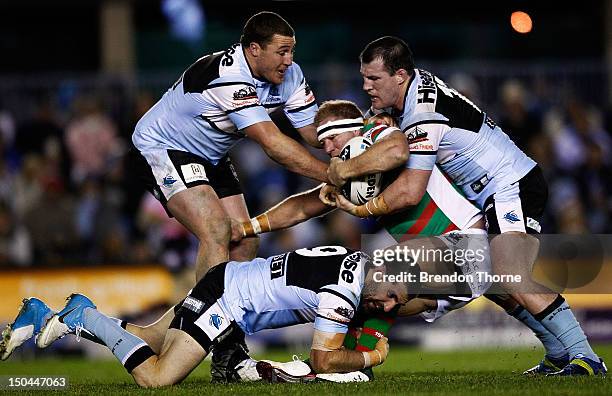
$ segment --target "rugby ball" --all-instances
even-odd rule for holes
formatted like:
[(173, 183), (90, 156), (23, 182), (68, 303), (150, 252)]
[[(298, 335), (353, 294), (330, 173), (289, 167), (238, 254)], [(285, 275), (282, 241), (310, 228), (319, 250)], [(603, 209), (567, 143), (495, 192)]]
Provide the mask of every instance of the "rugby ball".
[[(365, 203), (369, 200), (377, 196), (382, 190), (382, 173), (375, 173), (366, 175), (348, 180), (341, 188), (342, 194), (355, 205), (361, 205)], [(343, 147), (339, 156), (344, 161), (357, 156), (366, 151), (373, 143), (369, 138), (362, 136), (357, 136), (350, 139)]]

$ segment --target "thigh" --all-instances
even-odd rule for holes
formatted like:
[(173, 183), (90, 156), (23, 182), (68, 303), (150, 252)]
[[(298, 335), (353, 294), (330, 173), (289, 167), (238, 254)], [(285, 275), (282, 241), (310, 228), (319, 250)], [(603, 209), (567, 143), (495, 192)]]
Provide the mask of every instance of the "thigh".
[(231, 218), (242, 221), (246, 221), (250, 219), (250, 217), (243, 194), (234, 195), (221, 198), (221, 204), (227, 215)]
[[(198, 237), (201, 241), (207, 239), (218, 239), (213, 236), (225, 233), (229, 230), (229, 219), (218, 197), (212, 187), (205, 185), (199, 185), (181, 191), (173, 195), (169, 200), (167, 205), (168, 209), (177, 220)], [(229, 235), (227, 235), (227, 244), (229, 244)]]

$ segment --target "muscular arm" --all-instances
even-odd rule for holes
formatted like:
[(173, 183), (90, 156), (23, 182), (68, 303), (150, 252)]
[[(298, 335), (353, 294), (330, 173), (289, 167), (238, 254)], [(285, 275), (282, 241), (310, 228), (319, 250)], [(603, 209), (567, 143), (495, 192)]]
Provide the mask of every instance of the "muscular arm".
[(267, 215), (271, 227), (271, 231), (287, 228), (307, 220), (327, 213), (336, 208), (325, 205), (319, 198), (319, 192), (322, 186), (318, 186), (310, 190), (290, 196), (265, 212)]
[[(315, 330), (313, 338), (313, 343), (310, 355), (310, 362), (315, 372), (320, 373), (349, 372), (359, 370), (365, 367), (369, 367), (380, 364), (385, 360), (388, 352), (388, 348), (387, 339), (384, 337), (380, 339), (376, 346), (377, 350), (368, 352), (362, 352), (351, 350), (341, 348), (345, 337), (344, 333), (331, 333)], [(373, 354), (373, 358), (366, 358), (366, 354)], [(366, 359), (370, 360), (368, 365)]]
[[(328, 174), (332, 174), (330, 179), (337, 179), (344, 180), (363, 175), (387, 171), (399, 167), (407, 162), (409, 155), (409, 147), (404, 134), (399, 131), (394, 131), (387, 136), (379, 140), (363, 153), (344, 162), (338, 160), (332, 161)], [(334, 172), (338, 177), (334, 177)]]
[(263, 121), (245, 128), (245, 134), (262, 146), (268, 156), (291, 171), (310, 178), (321, 181), (327, 181), (326, 171), (328, 165), (317, 159), (308, 152), (306, 148), (301, 145), (296, 141), (280, 132), (274, 123), (270, 121)]
[(411, 206), (418, 204), (426, 191), (431, 173), (431, 171), (418, 170), (412, 169), (404, 169), (400, 174), (381, 194), (362, 205), (358, 206), (348, 200), (340, 194), (335, 196), (337, 207), (351, 214), (359, 217), (376, 216), (382, 216), (401, 211)]
[(431, 173), (431, 171), (412, 169), (406, 169), (403, 170), (397, 178), (381, 193), (389, 209), (388, 213), (391, 213), (403, 210), (411, 206), (417, 205), (421, 200), (426, 191)]

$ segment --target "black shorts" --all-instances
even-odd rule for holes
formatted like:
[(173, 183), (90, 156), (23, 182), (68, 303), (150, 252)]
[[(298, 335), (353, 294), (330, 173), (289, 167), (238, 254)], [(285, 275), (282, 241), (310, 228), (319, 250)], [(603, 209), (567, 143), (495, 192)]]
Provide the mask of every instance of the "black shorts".
[(228, 313), (224, 311), (219, 302), (224, 292), (225, 262), (210, 269), (206, 274), (196, 285), (175, 311), (175, 316), (169, 327), (184, 331), (196, 340), (206, 351), (210, 352), (213, 346), (220, 342), (234, 332), (242, 331)]
[(173, 217), (167, 209), (167, 202), (175, 194), (186, 189), (200, 185), (210, 185), (216, 193), (219, 198), (242, 194), (239, 180), (229, 156), (222, 158), (216, 166), (212, 164), (203, 158), (188, 152), (176, 150), (159, 150), (142, 153), (133, 146), (128, 154), (128, 165), (151, 193), (161, 202), (169, 216)]
[(512, 231), (517, 231), (532, 234), (539, 234), (541, 230), (540, 222), (543, 215), (548, 197), (548, 187), (540, 167), (536, 165), (531, 171), (518, 181), (487, 198), (484, 204), (484, 211), (487, 230), (489, 234), (499, 234)]

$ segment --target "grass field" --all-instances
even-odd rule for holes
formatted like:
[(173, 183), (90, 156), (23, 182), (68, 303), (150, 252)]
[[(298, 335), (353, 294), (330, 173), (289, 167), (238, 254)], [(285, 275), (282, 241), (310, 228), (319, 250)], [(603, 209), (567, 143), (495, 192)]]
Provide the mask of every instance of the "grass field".
[[(22, 361), (9, 360), (0, 364), (0, 375), (60, 375), (69, 377), (70, 384), (66, 394), (103, 394), (122, 395), (145, 394), (216, 395), (259, 394), (282, 395), (307, 395), (311, 396), (344, 394), (359, 395), (397, 394), (424, 395), (511, 395), (515, 394), (540, 396), (551, 395), (612, 395), (612, 377), (548, 378), (526, 378), (520, 375), (523, 370), (535, 364), (541, 357), (541, 350), (486, 350), (439, 352), (425, 352), (414, 348), (392, 348), (388, 362), (375, 370), (376, 380), (370, 383), (348, 384), (336, 384), (320, 383), (303, 385), (297, 384), (262, 384), (214, 385), (209, 383), (209, 365), (206, 361), (199, 367), (180, 385), (152, 391), (139, 389), (121, 366), (115, 361), (91, 361), (71, 358)], [(291, 356), (286, 351), (277, 351), (266, 354), (266, 358), (280, 360), (290, 360)], [(612, 344), (595, 348), (606, 359), (612, 362)], [(18, 395), (33, 394), (41, 395), (40, 391), (21, 391), (13, 393)]]

